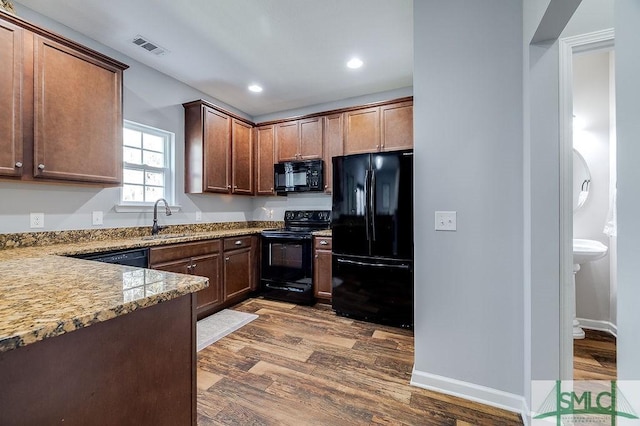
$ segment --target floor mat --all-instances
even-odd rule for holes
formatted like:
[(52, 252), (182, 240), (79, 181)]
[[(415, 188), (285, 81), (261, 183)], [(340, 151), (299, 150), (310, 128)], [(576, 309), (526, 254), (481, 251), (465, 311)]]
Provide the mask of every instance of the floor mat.
[(197, 351), (201, 350), (225, 336), (240, 328), (250, 322), (258, 318), (258, 315), (236, 311), (229, 309), (225, 309), (197, 322)]

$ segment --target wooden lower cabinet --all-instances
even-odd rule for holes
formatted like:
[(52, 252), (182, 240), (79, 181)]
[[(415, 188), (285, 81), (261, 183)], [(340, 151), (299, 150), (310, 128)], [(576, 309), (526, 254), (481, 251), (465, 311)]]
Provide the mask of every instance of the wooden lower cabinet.
[(209, 240), (201, 242), (186, 243), (150, 248), (150, 268), (172, 272), (202, 276), (209, 278), (209, 287), (196, 293), (196, 312), (199, 319), (215, 311), (223, 302), (221, 289), (222, 285), (222, 257), (220, 240)]
[(258, 275), (257, 254), (258, 236), (239, 236), (239, 237), (175, 244), (150, 248), (150, 268), (172, 272), (202, 276), (209, 278), (209, 287), (195, 293), (197, 297), (196, 311), (198, 319), (202, 318), (240, 301), (247, 297), (250, 293), (258, 288), (257, 283)]
[(257, 277), (255, 273), (257, 258), (255, 254), (257, 250), (258, 238), (255, 236), (240, 236), (242, 237), (226, 238), (224, 240), (224, 301), (238, 301), (248, 296), (251, 291), (257, 287), (256, 283)]
[(332, 237), (314, 237), (314, 277), (313, 281), (314, 287), (314, 295), (319, 301), (330, 302), (332, 295)]
[(0, 425), (97, 425), (197, 425), (196, 354), (196, 326), (193, 295), (189, 294), (156, 305), (133, 311), (99, 323), (6, 352), (0, 353), (0, 375), (2, 382), (0, 389)]

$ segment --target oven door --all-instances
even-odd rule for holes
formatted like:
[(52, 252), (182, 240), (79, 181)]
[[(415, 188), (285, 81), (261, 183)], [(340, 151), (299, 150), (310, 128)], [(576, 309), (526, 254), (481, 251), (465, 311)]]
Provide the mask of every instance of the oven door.
[(277, 235), (262, 235), (261, 285), (264, 296), (277, 299), (300, 303), (310, 303), (313, 297), (312, 284), (313, 273), (312, 266), (312, 238), (310, 234), (298, 235), (293, 233)]

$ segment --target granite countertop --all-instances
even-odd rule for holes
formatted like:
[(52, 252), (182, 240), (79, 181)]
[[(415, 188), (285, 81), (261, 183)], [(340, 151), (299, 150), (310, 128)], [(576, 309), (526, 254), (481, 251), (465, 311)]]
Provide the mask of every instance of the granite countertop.
[(259, 233), (263, 228), (245, 228), (241, 229), (227, 229), (162, 236), (151, 239), (143, 236), (88, 242), (59, 244), (0, 250), (0, 353), (56, 336), (172, 299), (198, 291), (209, 286), (207, 278), (64, 257), (69, 255), (143, 247), (147, 247)]
[(313, 235), (319, 237), (330, 237), (332, 236), (332, 232), (331, 229), (327, 229), (329, 230), (325, 230), (317, 231), (313, 232)]

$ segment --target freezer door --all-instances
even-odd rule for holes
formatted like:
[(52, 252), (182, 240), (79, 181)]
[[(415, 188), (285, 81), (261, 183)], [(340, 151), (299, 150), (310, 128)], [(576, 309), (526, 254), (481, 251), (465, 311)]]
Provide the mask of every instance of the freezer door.
[(413, 158), (412, 151), (398, 151), (385, 153), (373, 154), (371, 164), (371, 205), (370, 209), (371, 217), (372, 255), (376, 256), (403, 259), (413, 259)]
[(409, 260), (400, 260), (347, 256), (339, 256), (334, 254), (332, 266), (332, 306), (337, 314), (357, 319), (401, 327), (413, 328), (413, 263)]
[(333, 251), (337, 253), (359, 255), (370, 255), (370, 220), (368, 199), (370, 167), (370, 154), (363, 154), (333, 158), (333, 196), (332, 223)]

